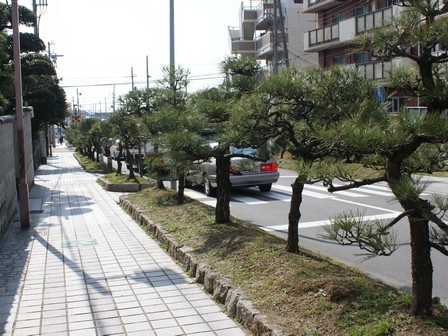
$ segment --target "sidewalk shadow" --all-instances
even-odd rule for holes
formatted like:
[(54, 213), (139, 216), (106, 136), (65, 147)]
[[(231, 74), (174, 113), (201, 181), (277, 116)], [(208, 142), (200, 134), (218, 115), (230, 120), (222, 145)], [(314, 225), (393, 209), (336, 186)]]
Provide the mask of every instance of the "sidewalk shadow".
[[(69, 252), (64, 252), (66, 248), (74, 248), (78, 249), (86, 247), (84, 246), (74, 245), (57, 247), (47, 241), (44, 234), (33, 229), (27, 230), (20, 229), (20, 224), (17, 220), (4, 238), (8, 239), (7, 244), (0, 246), (0, 274), (1, 278), (0, 283), (2, 290), (0, 293), (0, 334), (6, 333), (6, 325), (14, 322), (15, 312), (11, 309), (18, 304), (18, 294), (23, 291), (24, 287), (30, 285), (25, 285), (26, 278), (25, 273), (29, 259), (31, 250), (27, 248), (30, 244), (37, 242), (42, 245), (46, 251), (56, 257), (64, 266), (68, 267), (81, 278), (85, 282), (88, 293), (95, 293), (105, 297), (113, 297), (109, 282), (112, 284), (114, 280), (127, 280), (130, 286), (134, 283), (146, 284), (148, 288), (153, 288), (178, 285), (189, 283), (184, 275), (170, 268), (158, 268), (139, 271), (127, 274), (119, 275), (107, 278), (103, 276), (90, 276), (77, 261), (72, 259)], [(42, 293), (42, 306), (44, 302), (44, 293)], [(95, 298), (89, 298), (90, 304)], [(66, 283), (66, 288), (69, 288), (70, 283)], [(95, 249), (94, 244), (90, 248)], [(46, 285), (42, 284), (43, 289)], [(20, 306), (19, 309), (24, 307)]]

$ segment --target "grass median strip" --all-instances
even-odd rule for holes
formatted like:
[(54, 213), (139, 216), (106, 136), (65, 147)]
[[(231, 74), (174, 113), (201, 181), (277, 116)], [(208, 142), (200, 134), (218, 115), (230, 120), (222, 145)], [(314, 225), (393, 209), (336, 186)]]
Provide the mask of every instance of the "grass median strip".
[(299, 255), (284, 252), (286, 242), (234, 217), (230, 224), (214, 224), (214, 208), (187, 198), (183, 206), (178, 205), (174, 191), (151, 188), (138, 193), (126, 196), (131, 203), (144, 210), (154, 222), (158, 223), (175, 238), (179, 245), (189, 246), (199, 262), (205, 263), (216, 271), (220, 277), (229, 279), (233, 287), (241, 289), (246, 300), (250, 300), (258, 311), (267, 317), (270, 324), (285, 333), (294, 335), (448, 335), (446, 309), (441, 306), (435, 307), (435, 318), (424, 321), (410, 316), (408, 312), (411, 301), (410, 293), (397, 290), (370, 278), (355, 270), (304, 250)]

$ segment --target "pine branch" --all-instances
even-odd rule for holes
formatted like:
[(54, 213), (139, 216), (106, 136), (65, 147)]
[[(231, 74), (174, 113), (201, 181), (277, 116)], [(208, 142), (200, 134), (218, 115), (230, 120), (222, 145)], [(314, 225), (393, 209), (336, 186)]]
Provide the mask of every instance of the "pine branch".
[(384, 176), (380, 176), (380, 177), (369, 179), (365, 179), (361, 181), (354, 181), (346, 185), (335, 187), (332, 182), (328, 183), (328, 187), (327, 190), (331, 193), (339, 191), (347, 190), (356, 188), (361, 187), (367, 185), (371, 185), (379, 182), (383, 182), (387, 181), (386, 177)]

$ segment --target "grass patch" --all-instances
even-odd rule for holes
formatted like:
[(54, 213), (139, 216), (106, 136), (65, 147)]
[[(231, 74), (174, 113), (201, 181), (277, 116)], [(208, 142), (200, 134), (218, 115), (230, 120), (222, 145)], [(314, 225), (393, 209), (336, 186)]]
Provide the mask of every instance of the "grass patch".
[(127, 174), (118, 174), (117, 176), (116, 172), (115, 172), (107, 174), (103, 177), (108, 180), (111, 183), (117, 184), (134, 183), (140, 183), (138, 184), (148, 183), (148, 181), (141, 177), (136, 175), (134, 179), (129, 179), (129, 175)]
[(81, 164), (85, 170), (91, 171), (100, 172), (104, 170), (105, 165), (100, 162), (92, 161), (88, 156), (80, 154), (79, 152), (75, 152), (74, 154)]
[(192, 250), (198, 261), (206, 263), (219, 273), (221, 277), (229, 279), (233, 287), (242, 289), (245, 297), (266, 317), (270, 324), (288, 335), (351, 335), (355, 336), (366, 335), (378, 336), (393, 335), (448, 335), (448, 330), (442, 327), (447, 321), (447, 312), (443, 307), (435, 309), (435, 317), (430, 320), (420, 320), (409, 315), (410, 295), (371, 279), (355, 270), (304, 250), (299, 255), (284, 252), (286, 243), (281, 239), (268, 234), (248, 223), (232, 218), (232, 222), (224, 225), (214, 224), (214, 208), (187, 198), (184, 205), (178, 207), (174, 191), (151, 188), (141, 192), (125, 196), (133, 203), (145, 211), (153, 221), (160, 223), (165, 229), (173, 235), (179, 244), (189, 246)]

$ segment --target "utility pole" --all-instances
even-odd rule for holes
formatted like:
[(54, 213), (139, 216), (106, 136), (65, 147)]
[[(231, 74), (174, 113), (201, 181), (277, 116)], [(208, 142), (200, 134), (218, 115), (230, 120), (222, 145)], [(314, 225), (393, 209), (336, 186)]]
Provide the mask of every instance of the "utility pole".
[(171, 88), (174, 88), (174, 81), (175, 61), (175, 49), (174, 22), (174, 0), (170, 0), (170, 84)]
[(75, 113), (76, 117), (80, 118), (81, 116), (81, 112), (79, 102), (79, 95), (82, 93), (79, 93), (78, 89), (76, 89), (77, 97), (77, 112)]
[(19, 21), (18, 0), (12, 0), (12, 13), (13, 39), (13, 54), (14, 64), (15, 86), (16, 108), (16, 116), (18, 140), (19, 162), (19, 184), (18, 188), (20, 212), (21, 228), (26, 229), (30, 227), (30, 217), (29, 192), (26, 175), (25, 147), (24, 130), (23, 105), (22, 88), (21, 71), (20, 48), (19, 25)]
[(34, 27), (34, 34), (38, 36), (39, 36), (39, 33), (40, 17), (43, 15), (44, 11), (42, 8), (41, 12), (42, 13), (38, 13), (38, 7), (43, 8), (45, 8), (48, 6), (47, 0), (38, 0), (38, 2), (35, 0), (33, 0), (32, 6), (33, 8), (33, 12), (35, 15), (36, 19), (36, 23)]
[(132, 89), (131, 91), (135, 90), (134, 89), (134, 76), (133, 67), (131, 67), (131, 81)]
[(149, 77), (150, 79), (149, 72), (149, 65), (148, 56), (146, 56), (146, 79), (147, 89), (149, 89)]
[(51, 53), (51, 45), (56, 43), (52, 42), (48, 42), (48, 55), (49, 59), (53, 62), (54, 66), (57, 67), (57, 59), (58, 57), (62, 57), (65, 55), (60, 55), (55, 53)]
[(112, 106), (112, 112), (115, 112), (116, 106), (115, 96), (116, 92), (115, 90), (116, 88), (115, 83), (113, 86), (113, 96), (112, 101), (113, 99)]
[(289, 54), (287, 42), (285, 26), (284, 21), (283, 12), (281, 2), (281, 0), (278, 0), (278, 7), (280, 15), (280, 29), (282, 34), (282, 38), (284, 54), (284, 60), (286, 67), (289, 67), (290, 64), (289, 59)]
[(272, 28), (273, 38), (273, 60), (272, 58), (273, 66), (273, 74), (277, 74), (278, 72), (278, 62), (279, 64), (278, 55), (278, 23), (277, 25), (278, 17), (278, 9), (277, 0), (273, 0), (273, 24)]

